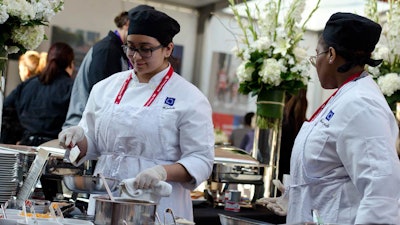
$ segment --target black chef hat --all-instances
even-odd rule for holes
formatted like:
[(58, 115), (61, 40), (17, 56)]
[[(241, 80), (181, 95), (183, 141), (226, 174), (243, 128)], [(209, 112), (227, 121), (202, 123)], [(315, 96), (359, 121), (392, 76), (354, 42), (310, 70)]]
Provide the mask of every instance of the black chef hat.
[(339, 12), (332, 15), (327, 22), (325, 28), (323, 32), (323, 37), (326, 43), (330, 46), (341, 49), (349, 51), (360, 51), (370, 53), (374, 50), (375, 46), (379, 40), (381, 31), (382, 29), (380, 25), (367, 18), (355, 14), (349, 13), (343, 13)]
[(171, 42), (173, 38), (180, 30), (180, 26), (178, 22), (174, 19), (170, 17), (166, 14), (162, 12), (153, 9), (151, 10), (142, 10), (135, 12), (130, 15), (130, 24), (128, 30), (128, 35), (133, 34), (137, 34), (150, 36), (156, 38), (163, 46), (167, 46)]
[(154, 10), (155, 8), (151, 6), (143, 4), (142, 4), (140, 5), (139, 5), (133, 8), (128, 11), (128, 15), (130, 16), (134, 13), (139, 11), (148, 10)]

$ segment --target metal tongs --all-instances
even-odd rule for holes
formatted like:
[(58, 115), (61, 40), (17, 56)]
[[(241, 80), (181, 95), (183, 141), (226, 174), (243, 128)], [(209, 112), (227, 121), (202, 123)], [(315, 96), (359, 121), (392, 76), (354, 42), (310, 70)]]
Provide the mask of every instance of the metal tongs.
[(109, 186), (103, 174), (101, 173), (98, 174), (102, 181), (106, 189), (107, 193), (109, 196), (110, 200), (114, 202), (115, 200), (115, 198), (114, 198)]

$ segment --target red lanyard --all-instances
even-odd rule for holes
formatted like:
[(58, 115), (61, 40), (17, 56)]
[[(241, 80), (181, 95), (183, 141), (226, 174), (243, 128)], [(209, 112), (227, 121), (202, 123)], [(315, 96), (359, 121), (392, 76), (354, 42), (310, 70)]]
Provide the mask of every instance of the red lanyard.
[(323, 109), (327, 104), (332, 97), (335, 96), (335, 95), (341, 87), (342, 87), (347, 83), (353, 80), (359, 76), (360, 76), (362, 72), (360, 72), (355, 74), (354, 74), (349, 77), (333, 94), (316, 110), (312, 116), (308, 121), (313, 121), (315, 118)]
[[(144, 105), (146, 107), (150, 106), (159, 94), (165, 85), (169, 80), (173, 74), (174, 71), (171, 65), (170, 68), (157, 87)], [(129, 77), (126, 79), (121, 88), (116, 98), (114, 103), (117, 104), (119, 104), (128, 86), (128, 85), (132, 79), (132, 73), (130, 73)]]

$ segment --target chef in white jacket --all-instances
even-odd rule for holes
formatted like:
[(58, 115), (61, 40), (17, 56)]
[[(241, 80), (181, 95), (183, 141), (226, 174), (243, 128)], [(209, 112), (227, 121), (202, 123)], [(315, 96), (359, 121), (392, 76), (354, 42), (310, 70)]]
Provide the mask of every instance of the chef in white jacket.
[(337, 89), (333, 95), (326, 101), (302, 127), (295, 141), (291, 159), (291, 184), (286, 190), (289, 200), (287, 216), (287, 224), (299, 222), (313, 221), (311, 210), (318, 210), (320, 218), (324, 223), (347, 224), (400, 224), (398, 201), (400, 197), (400, 165), (395, 148), (395, 142), (398, 135), (398, 127), (395, 118), (379, 88), (372, 78), (364, 69), (365, 64), (376, 66), (380, 64), (382, 60), (374, 60), (369, 57), (380, 37), (381, 29), (380, 25), (366, 18), (350, 13), (335, 13), (329, 19), (318, 43), (315, 56), (310, 58), (311, 63), (316, 66), (321, 86), (326, 89)]
[(214, 155), (214, 138), (211, 107), (207, 99), (196, 87), (174, 72), (168, 60), (172, 53), (174, 46), (172, 39), (180, 30), (180, 26), (176, 20), (159, 11), (153, 10), (145, 10), (130, 15), (130, 23), (125, 50), (135, 69), (115, 74), (96, 84), (91, 92), (83, 117), (78, 126), (69, 128), (59, 133), (59, 140), (66, 145), (72, 147), (77, 144), (81, 152), (78, 158), (79, 163), (84, 161), (98, 158), (95, 173), (103, 173), (105, 177), (121, 179), (135, 178), (134, 188), (145, 189), (151, 188), (160, 181), (165, 181), (172, 185), (172, 194), (168, 197), (162, 198), (157, 208), (160, 216), (164, 215), (166, 209), (171, 208), (175, 216), (183, 217), (189, 220), (193, 220), (192, 204), (190, 194), (192, 190), (209, 177), (212, 170)]

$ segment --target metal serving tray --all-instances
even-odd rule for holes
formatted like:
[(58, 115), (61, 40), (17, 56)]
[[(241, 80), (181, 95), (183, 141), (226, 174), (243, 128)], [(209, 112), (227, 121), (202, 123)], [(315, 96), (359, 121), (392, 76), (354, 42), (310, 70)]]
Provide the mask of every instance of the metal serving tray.
[(229, 216), (222, 214), (218, 214), (220, 219), (221, 225), (273, 225), (270, 223), (268, 223), (251, 219), (247, 218), (239, 217), (235, 217)]

